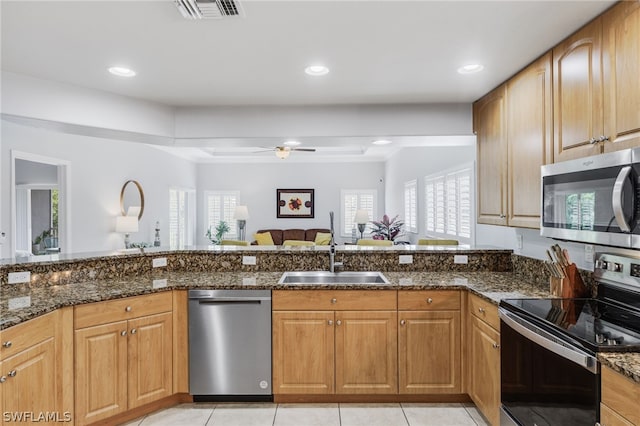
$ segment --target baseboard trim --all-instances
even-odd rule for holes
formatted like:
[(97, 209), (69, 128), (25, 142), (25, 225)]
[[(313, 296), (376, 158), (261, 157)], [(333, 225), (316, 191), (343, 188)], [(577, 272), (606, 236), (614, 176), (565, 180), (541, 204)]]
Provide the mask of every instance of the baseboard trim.
[(471, 402), (470, 397), (466, 394), (454, 394), (404, 395), (375, 395), (311, 395), (289, 394), (279, 394), (274, 396), (274, 403), (399, 403), (403, 402), (410, 403), (451, 403), (458, 402), (462, 403)]
[(189, 403), (193, 402), (192, 396), (186, 393), (178, 393), (153, 402), (127, 411), (117, 415), (91, 424), (91, 426), (111, 426), (115, 424), (121, 424), (161, 409), (168, 408), (183, 403)]

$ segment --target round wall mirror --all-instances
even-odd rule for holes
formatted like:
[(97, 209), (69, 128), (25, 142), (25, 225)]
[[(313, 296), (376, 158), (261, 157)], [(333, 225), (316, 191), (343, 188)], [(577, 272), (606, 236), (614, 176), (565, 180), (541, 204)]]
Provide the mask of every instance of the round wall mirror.
[(127, 215), (130, 207), (139, 207), (138, 220), (142, 218), (144, 210), (144, 193), (140, 183), (135, 180), (129, 180), (123, 184), (120, 196), (120, 206), (122, 215)]

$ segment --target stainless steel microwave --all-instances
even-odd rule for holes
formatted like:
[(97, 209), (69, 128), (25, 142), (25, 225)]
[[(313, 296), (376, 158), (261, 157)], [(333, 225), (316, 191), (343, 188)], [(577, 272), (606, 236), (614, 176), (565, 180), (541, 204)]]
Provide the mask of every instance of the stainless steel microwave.
[(640, 202), (640, 147), (558, 163), (541, 166), (542, 192), (541, 235), (558, 239), (627, 248), (640, 248), (640, 213), (638, 209)]

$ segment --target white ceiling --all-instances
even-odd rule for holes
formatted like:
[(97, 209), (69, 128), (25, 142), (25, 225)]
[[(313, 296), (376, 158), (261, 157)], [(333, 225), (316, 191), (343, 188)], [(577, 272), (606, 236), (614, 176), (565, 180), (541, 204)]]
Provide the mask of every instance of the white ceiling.
[[(127, 1), (1, 1), (2, 70), (98, 89), (175, 106), (368, 104), (472, 102), (509, 77), (609, 6), (615, 1), (303, 1), (241, 1), (245, 17), (195, 21), (183, 19), (171, 0)], [(133, 80), (114, 77), (105, 70), (111, 65), (126, 65), (136, 70), (138, 74)], [(319, 62), (326, 64), (332, 70), (326, 77), (309, 77), (302, 72), (307, 65)], [(456, 74), (456, 68), (471, 62), (480, 62), (486, 67), (482, 73), (470, 75)]]

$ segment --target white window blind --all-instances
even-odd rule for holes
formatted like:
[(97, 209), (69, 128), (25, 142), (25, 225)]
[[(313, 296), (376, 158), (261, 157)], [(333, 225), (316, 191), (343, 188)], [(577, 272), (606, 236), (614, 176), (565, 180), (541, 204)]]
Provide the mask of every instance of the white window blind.
[(454, 237), (462, 242), (470, 243), (472, 236), (472, 178), (473, 168), (469, 166), (464, 168), (425, 177), (425, 227), (428, 234), (438, 237)]
[(205, 219), (206, 217), (205, 229), (211, 229), (212, 234), (215, 234), (215, 228), (221, 221), (225, 221), (229, 226), (230, 230), (222, 236), (226, 239), (237, 239), (237, 224), (233, 217), (236, 205), (238, 205), (240, 195), (239, 191), (207, 191), (205, 194)]
[(404, 207), (405, 211), (404, 220), (407, 231), (416, 233), (418, 232), (417, 203), (417, 180), (413, 180), (404, 183)]
[[(357, 226), (354, 221), (356, 211), (360, 209), (368, 211), (370, 221), (371, 220), (375, 220), (376, 209), (377, 205), (377, 190), (341, 190), (341, 196), (342, 200), (341, 204), (342, 208), (341, 216), (342, 230), (341, 234), (345, 237), (351, 237), (351, 233), (354, 228), (357, 230)], [(367, 225), (365, 232), (370, 232), (370, 225)]]
[(169, 191), (169, 246), (172, 248), (181, 248), (193, 244), (193, 238), (195, 223), (195, 191), (186, 189), (171, 188)]

